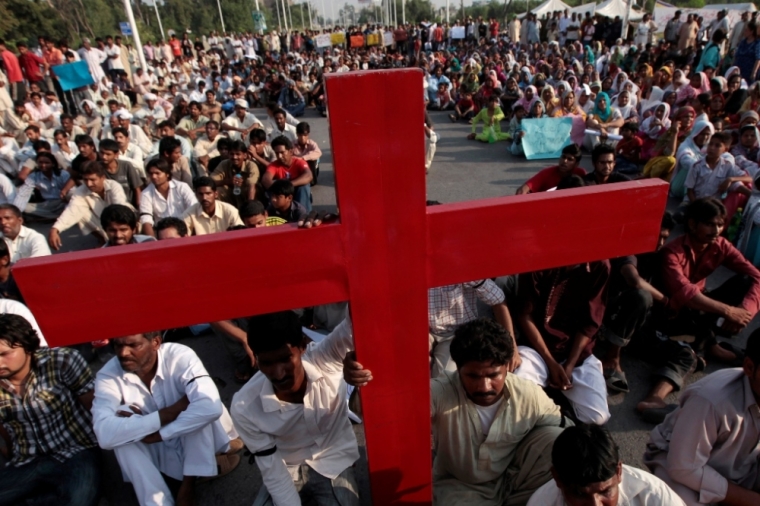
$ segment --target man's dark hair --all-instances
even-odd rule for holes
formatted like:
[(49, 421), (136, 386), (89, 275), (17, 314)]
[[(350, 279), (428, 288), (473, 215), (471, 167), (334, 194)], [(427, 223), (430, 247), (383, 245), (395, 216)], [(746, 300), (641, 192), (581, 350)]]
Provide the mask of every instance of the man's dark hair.
[(579, 175), (575, 174), (569, 174), (561, 179), (556, 188), (558, 190), (585, 187), (585, 182)]
[(91, 136), (84, 134), (80, 134), (75, 137), (74, 141), (77, 146), (81, 144), (87, 145), (93, 147), (94, 149), (95, 145), (94, 141)]
[(266, 141), (266, 132), (263, 130), (258, 128), (251, 131), (249, 135), (249, 140), (251, 144), (258, 144)]
[(111, 139), (101, 139), (99, 146), (99, 151), (109, 151), (115, 153), (119, 153), (119, 145), (115, 140)]
[[(223, 137), (218, 140), (217, 145), (217, 149), (225, 149), (229, 150), (230, 145), (233, 141), (227, 137)], [(258, 130), (259, 129), (252, 131), (254, 132)]]
[(191, 101), (188, 105), (188, 108), (195, 107), (201, 110), (202, 108), (199, 102), (194, 100), (195, 101)]
[(498, 365), (504, 365), (511, 359), (516, 351), (514, 347), (512, 338), (506, 329), (494, 321), (486, 318), (479, 318), (461, 325), (456, 329), (455, 334), (450, 346), (450, 354), (459, 369), (467, 363), (472, 361), (481, 362), (489, 361)]
[(271, 144), (272, 150), (279, 146), (284, 146), (288, 150), (293, 149), (293, 145), (290, 139), (282, 135), (281, 135), (272, 140)]
[[(22, 217), (22, 213), (19, 208), (15, 205), (10, 203), (3, 203), (5, 204), (0, 204), (0, 211), (8, 210), (12, 212), (17, 218), (21, 218)], [(0, 242), (4, 242), (5, 241), (0, 241)]]
[(714, 197), (707, 197), (705, 198), (697, 199), (688, 204), (685, 213), (687, 220), (692, 220), (696, 223), (707, 223), (711, 220), (717, 217), (725, 218), (727, 214), (724, 204), (718, 199)]
[(169, 179), (171, 179), (171, 175), (172, 169), (166, 160), (161, 158), (153, 158), (147, 163), (145, 167), (145, 172), (147, 176), (149, 169), (154, 168), (158, 169), (169, 176)]
[(247, 152), (247, 148), (244, 142), (240, 140), (235, 140), (230, 143), (230, 144), (228, 148), (229, 151), (237, 151), (242, 153), (246, 153)]
[(246, 201), (240, 208), (239, 211), (240, 218), (244, 219), (259, 215), (263, 215), (266, 211), (265, 207), (260, 201), (256, 200)]
[(284, 196), (286, 197), (293, 196), (295, 192), (294, 186), (290, 180), (284, 179), (278, 179), (273, 182), (268, 191), (270, 195), (277, 196)]
[(173, 137), (166, 137), (162, 138), (159, 142), (159, 152), (162, 156), (171, 154), (178, 148), (182, 148), (181, 142), (177, 138)]
[(105, 229), (112, 223), (129, 225), (132, 230), (137, 229), (137, 217), (131, 208), (120, 204), (111, 204), (103, 209), (100, 219), (102, 228)]
[(188, 233), (187, 225), (182, 219), (175, 217), (166, 217), (158, 221), (154, 228), (157, 238), (159, 235), (160, 231), (170, 228), (174, 228), (178, 233), (182, 237), (186, 237)]
[(276, 350), (288, 345), (295, 347), (303, 346), (304, 337), (300, 320), (293, 311), (281, 311), (283, 312), (272, 313), (256, 316), (249, 319), (247, 335), (248, 343), (255, 354)]
[(569, 155), (574, 157), (576, 161), (580, 161), (582, 157), (582, 153), (580, 147), (574, 143), (572, 143), (562, 149), (561, 154), (564, 155)]
[(158, 129), (168, 128), (172, 129), (176, 129), (176, 127), (175, 123), (171, 120), (164, 120), (157, 125)]
[(211, 120), (207, 122), (206, 125), (210, 125), (215, 127), (218, 130), (220, 127), (220, 125), (218, 121), (214, 120)]
[(3, 240), (4, 241), (0, 241), (0, 259), (7, 257), (8, 257), (9, 262), (10, 264), (10, 251), (9, 251), (7, 243)]
[(580, 425), (566, 428), (555, 440), (552, 451), (552, 464), (558, 481), (567, 487), (583, 488), (595, 483), (604, 482), (614, 477), (618, 470), (620, 460), (618, 447), (606, 429), (596, 425)]
[(310, 127), (309, 123), (305, 122), (299, 122), (296, 127), (296, 132), (298, 135), (302, 135), (309, 134), (310, 132)]
[[(117, 133), (120, 133), (126, 137), (129, 137), (129, 133), (128, 129), (121, 127), (117, 127), (112, 129), (112, 133), (114, 136), (114, 138)], [(109, 139), (103, 139), (106, 140), (111, 140)]]
[(625, 123), (624, 124), (621, 128), (621, 130), (626, 130), (632, 132), (637, 132), (639, 128), (636, 123), (630, 121)]
[(722, 132), (717, 132), (711, 136), (710, 140), (717, 140), (726, 146), (726, 149), (730, 148), (732, 141), (732, 137), (731, 133), (724, 131), (720, 131)]
[(712, 42), (716, 44), (719, 44), (726, 39), (727, 35), (724, 31), (719, 29), (715, 31), (712, 37)]
[(79, 172), (81, 176), (93, 174), (97, 175), (101, 177), (106, 177), (106, 171), (105, 167), (101, 162), (96, 160), (86, 162), (82, 165)]
[(31, 131), (35, 132), (36, 133), (40, 133), (40, 128), (36, 125), (28, 125), (24, 130), (24, 132)]
[(14, 314), (6, 313), (0, 315), (0, 341), (6, 341), (11, 348), (22, 347), (27, 354), (33, 354), (40, 346), (40, 338), (29, 322), (24, 317)]
[(614, 148), (608, 145), (604, 144), (598, 144), (592, 151), (592, 163), (595, 164), (600, 156), (608, 154), (614, 154), (615, 152)]
[(193, 186), (194, 190), (198, 190), (200, 188), (204, 187), (208, 187), (212, 189), (212, 191), (216, 191), (217, 187), (216, 183), (211, 177), (205, 176), (194, 178), (193, 182)]
[(669, 211), (666, 211), (662, 218), (661, 225), (661, 229), (671, 231), (675, 228), (675, 221), (672, 215)]
[(696, 96), (696, 100), (705, 108), (709, 107), (711, 97), (710, 93), (701, 93)]
[(49, 151), (51, 150), (51, 146), (49, 142), (45, 140), (41, 139), (38, 140), (33, 142), (32, 145), (34, 151), (36, 152), (45, 151)]

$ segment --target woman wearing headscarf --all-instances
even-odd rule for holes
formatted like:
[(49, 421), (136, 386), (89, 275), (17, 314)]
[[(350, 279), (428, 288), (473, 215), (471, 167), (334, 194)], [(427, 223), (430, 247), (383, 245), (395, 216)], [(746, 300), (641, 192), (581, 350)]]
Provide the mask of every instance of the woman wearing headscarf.
[(692, 127), (693, 120), (695, 113), (691, 107), (686, 106), (680, 109), (669, 127), (656, 141), (654, 146), (649, 153), (645, 153), (642, 149), (642, 158), (650, 157), (643, 171), (643, 177), (648, 178), (659, 178), (665, 181), (671, 181), (674, 170), (677, 165), (677, 160), (676, 156), (679, 147), (686, 138), (689, 131)]
[(726, 115), (724, 110), (725, 106), (726, 100), (722, 94), (715, 94), (711, 96), (710, 101), (709, 109), (707, 112), (709, 117), (712, 119), (720, 118), (721, 119), (725, 118)]
[(522, 98), (523, 94), (518, 85), (517, 80), (513, 77), (508, 77), (506, 83), (505, 89), (501, 97), (501, 101), (505, 109), (511, 110), (516, 102)]
[(547, 116), (553, 117), (555, 109), (559, 108), (560, 100), (555, 96), (555, 92), (553, 86), (547, 85), (541, 90), (541, 100), (545, 108), (545, 112)]
[(470, 93), (474, 96), (480, 88), (477, 78), (476, 74), (472, 73), (466, 74), (466, 76), (460, 87), (460, 94)]
[(751, 85), (748, 91), (748, 95), (739, 111), (740, 114), (745, 112), (752, 111), (757, 111), (760, 107), (760, 80)]
[(670, 194), (679, 199), (683, 199), (686, 193), (685, 184), (686, 178), (691, 167), (705, 155), (706, 148), (710, 138), (714, 133), (714, 128), (711, 122), (705, 121), (698, 121), (693, 127), (690, 133), (686, 139), (678, 148), (676, 155), (676, 165), (675, 170), (671, 179)]
[(619, 72), (614, 78), (611, 87), (611, 91), (615, 94), (620, 93), (623, 89), (623, 85), (628, 79), (628, 74), (625, 72)]
[(760, 162), (760, 135), (756, 126), (751, 125), (747, 125), (739, 129), (739, 138), (737, 143), (731, 148), (731, 154), (736, 158), (742, 157), (752, 162), (756, 163)]
[(524, 89), (523, 96), (514, 103), (513, 108), (520, 104), (524, 108), (526, 112), (530, 111), (532, 105), (534, 101), (538, 99), (538, 93), (536, 87), (531, 85)]
[(533, 76), (532, 76), (530, 68), (526, 66), (524, 66), (520, 69), (520, 73), (519, 88), (524, 89), (532, 84)]
[[(595, 100), (594, 106), (586, 121), (586, 127), (591, 130), (599, 131), (605, 137), (610, 134), (617, 135), (620, 127), (625, 123), (619, 111), (611, 106), (611, 100), (608, 94), (604, 92), (599, 92)], [(586, 133), (584, 141), (584, 145), (590, 152), (600, 141), (600, 136)]]
[(750, 262), (757, 267), (760, 267), (760, 191), (760, 172), (753, 179), (753, 191), (745, 207), (739, 227), (740, 232), (736, 243), (736, 247), (745, 257)]
[(591, 47), (587, 45), (586, 45), (584, 49), (585, 49), (585, 58), (586, 62), (592, 65), (595, 65), (596, 58), (594, 53)]
[(642, 158), (648, 158), (647, 151), (653, 147), (656, 141), (671, 125), (671, 121), (669, 117), (670, 113), (670, 107), (667, 103), (661, 102), (654, 107), (652, 115), (643, 120), (640, 127), (640, 131), (643, 135), (644, 145), (642, 149)]
[(660, 79), (659, 86), (664, 89), (671, 85), (672, 79), (672, 71), (668, 66), (664, 66), (659, 69)]
[(727, 78), (728, 80), (728, 97), (725, 106), (725, 113), (730, 116), (737, 116), (731, 118), (731, 123), (736, 123), (738, 120), (738, 113), (748, 94), (747, 90), (741, 87), (741, 83), (742, 79), (740, 74), (734, 74)]
[(613, 106), (619, 110), (624, 122), (633, 122), (638, 124), (639, 120), (635, 105), (631, 103), (631, 93), (625, 90), (624, 89), (613, 101)]
[(684, 86), (686, 86), (689, 84), (689, 80), (681, 69), (676, 69), (673, 74), (672, 80), (664, 90), (665, 91), (677, 91)]

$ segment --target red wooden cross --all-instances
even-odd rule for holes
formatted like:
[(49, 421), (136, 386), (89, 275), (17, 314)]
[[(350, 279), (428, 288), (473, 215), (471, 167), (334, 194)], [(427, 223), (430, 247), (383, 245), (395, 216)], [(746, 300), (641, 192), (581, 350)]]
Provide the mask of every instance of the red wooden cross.
[[(304, 231), (282, 226), (53, 256), (18, 262), (13, 272), (51, 347), (142, 332), (341, 301), (350, 300), (358, 358), (374, 373), (373, 385), (362, 392), (373, 504), (431, 504), (431, 474), (427, 299), (427, 288), (496, 276), (650, 251), (656, 244), (668, 186), (657, 179), (589, 188), (426, 207), (423, 136), (422, 72), (415, 69), (329, 75), (325, 81), (330, 102), (330, 128), (341, 222)], [(477, 172), (477, 164), (463, 165), (461, 171)]]

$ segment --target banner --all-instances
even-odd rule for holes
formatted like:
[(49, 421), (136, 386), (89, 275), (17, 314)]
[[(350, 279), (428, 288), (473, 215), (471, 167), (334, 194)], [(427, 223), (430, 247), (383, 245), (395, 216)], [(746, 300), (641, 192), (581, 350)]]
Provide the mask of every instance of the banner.
[(316, 42), (316, 46), (319, 48), (327, 47), (331, 46), (331, 34), (319, 34), (321, 35), (317, 35), (315, 40)]
[(364, 47), (364, 36), (362, 35), (352, 35), (350, 38), (350, 47), (355, 48)]
[(265, 31), (267, 27), (266, 26), (265, 16), (264, 16), (263, 12), (254, 10), (252, 12), (252, 16), (255, 30), (260, 31)]
[(522, 145), (527, 160), (553, 158), (559, 158), (561, 154), (561, 150), (572, 142), (570, 135), (573, 124), (572, 118), (568, 117), (561, 118), (549, 118), (523, 119), (521, 124), (525, 134), (522, 139)]
[(381, 43), (381, 38), (380, 34), (376, 33), (371, 33), (367, 35), (367, 46), (373, 46), (380, 45)]
[(63, 91), (67, 91), (89, 85), (95, 82), (89, 71), (88, 65), (83, 59), (77, 62), (58, 65), (51, 67), (59, 82)]
[(384, 32), (383, 37), (383, 44), (384, 46), (388, 46), (392, 45), (394, 41), (393, 34), (392, 32)]
[(132, 36), (132, 30), (131, 26), (129, 22), (119, 22), (119, 24), (120, 30), (122, 35), (127, 36)]
[(333, 45), (337, 45), (344, 44), (346, 41), (346, 36), (344, 32), (336, 32), (331, 34), (330, 33), (331, 43)]
[(450, 35), (452, 39), (464, 39), (465, 37), (465, 27), (461, 26), (453, 26), (450, 31)]

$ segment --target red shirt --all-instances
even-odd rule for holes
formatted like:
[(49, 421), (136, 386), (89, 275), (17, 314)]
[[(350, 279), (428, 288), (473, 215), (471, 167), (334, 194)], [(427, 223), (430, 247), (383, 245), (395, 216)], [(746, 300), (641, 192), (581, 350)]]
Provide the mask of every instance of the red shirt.
[(616, 154), (624, 157), (629, 160), (633, 157), (634, 153), (639, 152), (643, 145), (643, 141), (639, 136), (634, 135), (631, 139), (624, 139), (617, 142), (616, 149)]
[(45, 62), (43, 59), (30, 51), (28, 51), (24, 54), (19, 56), (18, 60), (28, 81), (33, 82), (42, 81), (44, 78), (39, 66), (44, 66)]
[[(570, 174), (565, 174), (560, 171), (558, 166), (552, 166), (540, 171), (525, 183), (532, 192), (543, 192), (556, 187), (563, 178)], [(582, 177), (586, 175), (586, 171), (580, 167), (576, 167), (571, 173)]]
[(169, 41), (169, 45), (171, 46), (173, 55), (176, 57), (181, 55), (182, 54), (181, 49), (181, 42), (177, 39)]
[(720, 237), (705, 250), (700, 256), (696, 257), (688, 235), (684, 235), (666, 244), (662, 249), (662, 289), (670, 298), (669, 306), (673, 309), (678, 310), (694, 297), (705, 290), (706, 278), (722, 265), (736, 273), (746, 275), (754, 281), (746, 294), (741, 304), (744, 309), (755, 315), (760, 308), (760, 273), (725, 237)]
[(14, 53), (13, 53), (7, 49), (0, 54), (4, 63), (7, 76), (10, 83), (22, 82), (24, 79), (18, 59)]
[(271, 173), (274, 180), (283, 179), (295, 180), (310, 170), (307, 162), (301, 158), (293, 157), (289, 168), (278, 160), (269, 164), (266, 169), (266, 173)]

